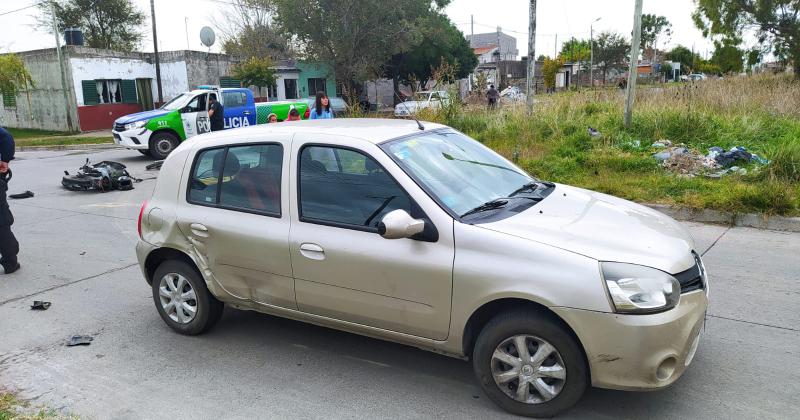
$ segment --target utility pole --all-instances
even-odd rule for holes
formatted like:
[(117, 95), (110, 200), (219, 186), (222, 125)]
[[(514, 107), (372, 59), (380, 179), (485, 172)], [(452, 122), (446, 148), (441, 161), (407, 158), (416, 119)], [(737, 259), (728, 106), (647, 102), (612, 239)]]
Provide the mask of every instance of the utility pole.
[(59, 62), (61, 81), (61, 87), (64, 98), (64, 103), (66, 107), (66, 118), (68, 130), (69, 132), (76, 131), (73, 126), (71, 115), (70, 98), (68, 91), (68, 85), (66, 80), (64, 58), (61, 49), (56, 13), (55, 2), (51, 2), (51, 9), (54, 35), (55, 35), (57, 58)]
[[(593, 24), (602, 19), (600, 18), (596, 18), (590, 25), (590, 87), (594, 88), (593, 87), (594, 85), (593, 70)], [(603, 84), (605, 84), (605, 80), (604, 79)]]
[(471, 15), (471, 23), (470, 21), (471, 27), (471, 36), (474, 36), (474, 15)]
[(497, 28), (497, 50), (496, 73), (496, 79), (495, 83), (498, 90), (502, 89), (501, 88), (502, 77), (500, 71), (500, 63), (502, 56), (502, 51), (500, 41), (500, 36), (501, 28), (499, 25)]
[(627, 96), (625, 108), (624, 121), (626, 130), (630, 128), (632, 116), (635, 94), (635, 87), (638, 76), (638, 58), (641, 39), (641, 24), (642, 6), (643, 0), (636, 0), (634, 17), (633, 38), (631, 44), (630, 63), (627, 87)]
[(555, 60), (558, 56), (558, 34), (555, 34), (554, 51), (554, 58)]
[(187, 50), (191, 49), (190, 48), (190, 45), (188, 33), (188, 17), (185, 17), (185, 31), (187, 46)]
[(529, 114), (532, 114), (533, 108), (535, 89), (535, 45), (536, 23), (536, 0), (530, 0), (529, 14), (528, 53), (527, 73), (526, 94), (526, 100), (527, 110)]
[(158, 98), (158, 103), (163, 103), (163, 96), (161, 76), (160, 67), (160, 62), (158, 46), (156, 23), (156, 20), (154, 8), (154, 0), (150, 0), (151, 8), (153, 38), (154, 50), (155, 62), (156, 78)]

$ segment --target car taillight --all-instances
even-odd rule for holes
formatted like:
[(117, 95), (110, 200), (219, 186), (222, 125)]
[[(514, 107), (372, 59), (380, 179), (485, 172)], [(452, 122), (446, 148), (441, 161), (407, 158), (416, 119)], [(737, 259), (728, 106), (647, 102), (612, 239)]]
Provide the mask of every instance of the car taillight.
[(144, 201), (141, 207), (138, 217), (137, 226), (138, 232), (140, 239), (143, 239), (142, 230), (142, 220), (145, 209), (148, 203), (147, 201)]
[(303, 119), (308, 119), (310, 115), (310, 108), (306, 108), (306, 109), (303, 115)]

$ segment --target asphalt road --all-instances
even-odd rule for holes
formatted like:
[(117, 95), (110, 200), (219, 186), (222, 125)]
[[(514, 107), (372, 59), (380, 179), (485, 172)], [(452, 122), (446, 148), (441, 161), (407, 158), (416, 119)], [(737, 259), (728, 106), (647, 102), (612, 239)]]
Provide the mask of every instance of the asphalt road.
[[(480, 393), (467, 362), (399, 345), (250, 312), (228, 310), (213, 332), (197, 337), (179, 336), (167, 328), (158, 316), (135, 261), (136, 219), (140, 203), (151, 193), (155, 180), (144, 180), (133, 192), (71, 193), (59, 187), (63, 170), (77, 170), (87, 152), (22, 152), (13, 163), (12, 193), (31, 189), (36, 197), (11, 203), (17, 220), (14, 229), (22, 245), (20, 273), (0, 277), (0, 387), (18, 391), (22, 398), (86, 418), (111, 419), (210, 418), (415, 418), (462, 419), (510, 418)], [(672, 388), (647, 394), (590, 389), (580, 404), (561, 418), (740, 419), (796, 418), (800, 410), (800, 249), (800, 234), (689, 224), (711, 276), (709, 319), (694, 363)], [(115, 150), (89, 154), (93, 160), (113, 159), (125, 163), (138, 177), (151, 178), (156, 175), (143, 169), (148, 160), (134, 152)], [(95, 336), (90, 347), (65, 347), (65, 340), (75, 333)], [(29, 310), (32, 300), (50, 300), (53, 306), (43, 313)]]

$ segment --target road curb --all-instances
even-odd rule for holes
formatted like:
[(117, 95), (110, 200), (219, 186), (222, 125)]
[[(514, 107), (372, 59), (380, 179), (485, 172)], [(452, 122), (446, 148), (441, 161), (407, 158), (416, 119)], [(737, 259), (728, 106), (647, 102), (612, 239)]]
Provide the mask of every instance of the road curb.
[(749, 227), (761, 229), (791, 232), (800, 232), (800, 217), (788, 217), (782, 216), (750, 213), (748, 214), (739, 214), (715, 210), (705, 209), (690, 209), (658, 204), (644, 204), (653, 209), (661, 212), (677, 220), (719, 224), (741, 227)]
[(84, 144), (62, 145), (38, 146), (17, 146), (16, 151), (20, 152), (29, 151), (53, 151), (76, 150), (93, 150), (116, 149), (121, 147), (113, 143), (102, 143), (98, 144)]

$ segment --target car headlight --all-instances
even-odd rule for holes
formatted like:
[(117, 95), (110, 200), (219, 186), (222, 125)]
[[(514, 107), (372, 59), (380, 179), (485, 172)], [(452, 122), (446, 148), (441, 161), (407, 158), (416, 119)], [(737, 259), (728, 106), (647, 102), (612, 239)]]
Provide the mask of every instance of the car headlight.
[(141, 120), (143, 121), (139, 121), (127, 124), (124, 127), (126, 131), (129, 130), (143, 127), (147, 124), (148, 120)]
[(616, 312), (636, 314), (651, 313), (666, 311), (676, 306), (680, 299), (680, 284), (677, 279), (665, 272), (652, 268), (640, 265), (612, 262), (601, 262), (601, 271), (609, 293), (615, 307)]

